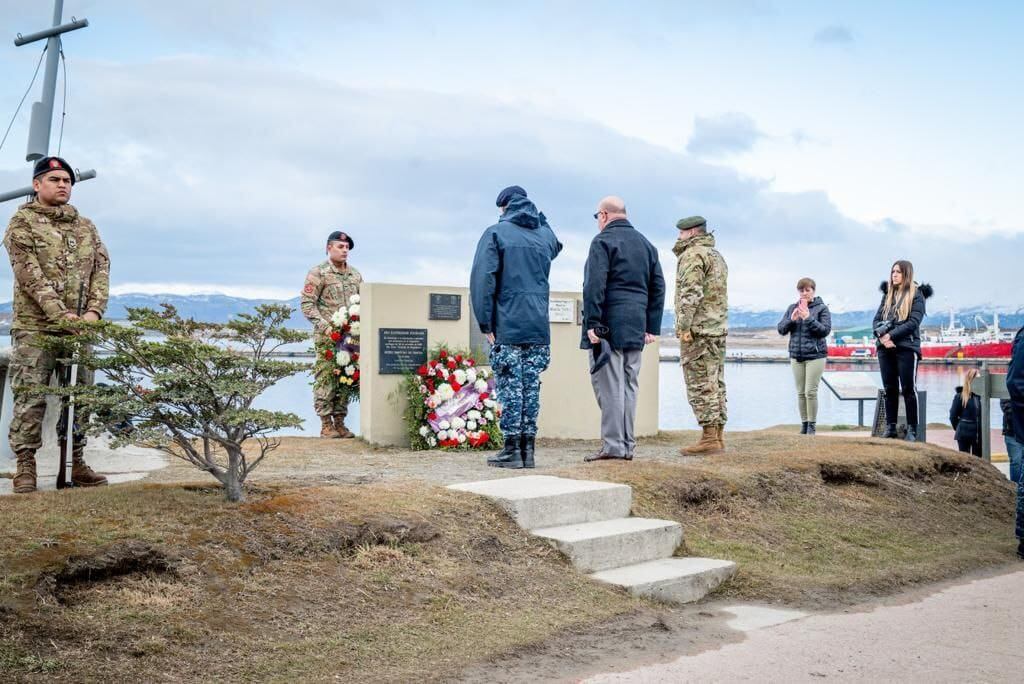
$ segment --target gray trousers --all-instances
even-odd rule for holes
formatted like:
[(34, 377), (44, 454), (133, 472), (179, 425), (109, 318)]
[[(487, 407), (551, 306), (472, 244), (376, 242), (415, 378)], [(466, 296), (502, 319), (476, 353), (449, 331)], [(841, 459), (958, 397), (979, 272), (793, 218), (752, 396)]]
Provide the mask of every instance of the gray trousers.
[[(597, 401), (601, 411), (602, 452), (612, 456), (624, 456), (633, 454), (635, 443), (634, 427), (638, 388), (638, 380), (642, 357), (642, 350), (613, 350), (609, 362), (596, 373), (591, 374), (591, 379)], [(592, 355), (589, 363), (594, 364)]]

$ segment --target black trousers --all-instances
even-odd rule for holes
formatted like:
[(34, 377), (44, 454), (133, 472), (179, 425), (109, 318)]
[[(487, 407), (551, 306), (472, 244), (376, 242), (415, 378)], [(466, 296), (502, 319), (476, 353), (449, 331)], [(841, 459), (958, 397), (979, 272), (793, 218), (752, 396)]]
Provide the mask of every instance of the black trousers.
[(882, 347), (878, 351), (878, 359), (880, 372), (885, 393), (885, 401), (886, 419), (888, 423), (896, 423), (899, 409), (899, 396), (903, 396), (906, 409), (907, 424), (916, 430), (918, 426), (918, 403), (916, 386), (917, 356), (915, 351), (906, 349), (891, 349)]
[(975, 456), (982, 457), (982, 446), (980, 440), (965, 440), (957, 439), (959, 451), (966, 453), (970, 453)]

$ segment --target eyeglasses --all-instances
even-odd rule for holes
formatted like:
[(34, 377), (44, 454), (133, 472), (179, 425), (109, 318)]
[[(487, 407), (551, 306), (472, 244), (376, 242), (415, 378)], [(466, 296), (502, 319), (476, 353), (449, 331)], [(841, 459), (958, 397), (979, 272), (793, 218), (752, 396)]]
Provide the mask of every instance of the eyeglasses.
[(592, 215), (595, 220), (598, 219), (599, 215), (602, 214), (608, 215), (608, 212), (604, 210), (601, 210), (597, 212)]

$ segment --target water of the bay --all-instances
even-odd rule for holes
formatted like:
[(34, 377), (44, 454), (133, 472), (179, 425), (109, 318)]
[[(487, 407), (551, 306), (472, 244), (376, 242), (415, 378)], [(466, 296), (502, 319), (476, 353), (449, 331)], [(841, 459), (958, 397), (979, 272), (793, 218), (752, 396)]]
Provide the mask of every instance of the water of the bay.
[[(781, 424), (799, 424), (794, 384), (788, 363), (746, 362), (725, 364), (730, 428), (738, 430), (759, 429)], [(290, 430), (283, 434), (316, 435), (320, 425), (313, 411), (309, 375), (303, 374), (282, 381), (268, 391), (260, 398), (259, 405), (264, 408), (291, 411), (299, 415), (304, 423), (304, 431)], [(677, 363), (659, 363), (659, 427), (665, 430), (698, 429), (687, 401), (680, 368)], [(956, 386), (960, 385), (966, 367), (921, 365), (918, 374), (918, 389), (927, 392), (927, 419), (933, 423), (945, 423)], [(819, 423), (826, 425), (839, 424), (856, 425), (858, 418), (857, 401), (839, 401), (822, 382), (819, 392)], [(877, 366), (831, 363), (826, 370), (866, 372), (877, 376)], [(359, 432), (359, 406), (352, 404), (348, 424), (354, 432)], [(864, 408), (865, 423), (870, 424), (875, 410), (875, 401), (866, 401)], [(993, 402), (993, 425), (998, 428), (1000, 412), (997, 402)], [(586, 396), (583, 401), (593, 401), (592, 396)]]

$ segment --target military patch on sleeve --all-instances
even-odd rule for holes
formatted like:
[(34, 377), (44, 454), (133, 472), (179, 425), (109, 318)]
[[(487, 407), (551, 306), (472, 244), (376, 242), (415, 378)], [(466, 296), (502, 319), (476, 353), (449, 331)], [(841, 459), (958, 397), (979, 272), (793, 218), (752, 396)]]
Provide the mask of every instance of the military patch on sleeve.
[(315, 290), (314, 286), (310, 283), (306, 283), (303, 291), (304, 291), (305, 294), (313, 294)]

